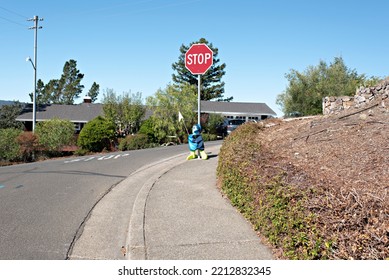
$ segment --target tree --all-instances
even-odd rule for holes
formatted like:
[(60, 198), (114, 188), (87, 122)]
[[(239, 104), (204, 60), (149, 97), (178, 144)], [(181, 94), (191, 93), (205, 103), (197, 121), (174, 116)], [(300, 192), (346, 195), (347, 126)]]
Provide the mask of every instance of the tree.
[[(51, 97), (48, 90), (45, 90), (45, 86), (44, 82), (40, 79), (38, 79), (37, 84), (36, 99), (36, 103), (37, 105), (42, 104), (49, 104), (51, 100)], [(31, 101), (32, 103), (33, 101), (33, 93), (31, 93), (29, 94)]]
[(192, 44), (201, 43), (207, 44), (209, 48), (213, 51), (213, 64), (207, 72), (201, 76), (201, 100), (211, 100), (215, 99), (218, 101), (231, 101), (233, 97), (224, 98), (224, 87), (225, 83), (221, 81), (221, 80), (225, 73), (226, 63), (220, 64), (220, 59), (218, 59), (218, 49), (216, 48), (204, 38), (202, 38), (196, 42), (192, 42), (189, 46), (181, 45), (180, 50), (181, 53), (177, 62), (173, 63), (172, 66), (173, 70), (177, 72), (172, 74), (172, 78), (175, 85), (182, 86), (183, 84), (198, 85), (198, 80), (197, 75), (193, 75), (190, 71), (186, 69), (185, 64), (185, 54), (188, 50)]
[[(77, 68), (77, 61), (71, 59), (65, 63), (63, 69), (63, 73), (60, 79), (52, 79), (45, 85), (42, 80), (39, 79), (37, 82), (37, 104), (65, 104), (69, 105), (74, 104), (75, 99), (79, 98), (85, 85), (81, 85), (81, 82), (84, 76)], [(34, 94), (30, 93), (31, 100), (33, 100), (33, 95)], [(91, 93), (96, 93), (95, 91)], [(97, 92), (98, 95), (98, 88)]]
[(341, 57), (335, 57), (333, 62), (328, 65), (325, 61), (320, 61), (318, 66), (309, 66), (303, 73), (293, 69), (284, 76), (289, 80), (289, 85), (283, 93), (277, 96), (276, 104), (280, 105), (285, 115), (288, 115), (294, 112), (298, 112), (304, 115), (314, 115), (322, 113), (322, 98), (328, 96), (351, 96), (355, 94), (356, 88), (360, 85), (368, 83), (372, 80), (377, 81), (374, 77), (367, 79), (364, 74), (360, 75), (355, 71), (348, 68)]
[(61, 92), (59, 88), (59, 80), (57, 79), (52, 79), (45, 85), (44, 90), (44, 96), (47, 96), (47, 104), (53, 103), (54, 104), (60, 104), (61, 102)]
[(80, 94), (81, 94), (84, 86), (80, 84), (84, 76), (77, 68), (77, 62), (71, 59), (64, 64), (63, 73), (58, 83), (59, 87), (59, 91), (61, 94), (60, 99), (60, 103), (69, 105), (74, 104), (74, 99), (79, 98)]
[(23, 107), (20, 103), (21, 102), (14, 102), (14, 104), (8, 105), (3, 105), (0, 109), (0, 129), (11, 128), (15, 128), (20, 129), (23, 127), (22, 126), (21, 122), (16, 121), (16, 118), (21, 114)]
[(91, 102), (94, 103), (97, 99), (98, 94), (99, 96), (100, 85), (95, 82), (94, 82), (91, 87), (89, 91), (88, 92), (87, 96), (91, 97)]
[[(187, 133), (185, 127), (189, 128), (197, 122), (197, 115), (196, 111), (197, 105), (197, 99), (196, 95), (197, 89), (194, 85), (184, 84), (180, 86), (174, 85), (168, 85), (165, 90), (159, 89), (154, 96), (149, 96), (146, 102), (149, 108), (153, 110), (153, 114), (151, 117), (151, 124), (154, 130), (154, 135), (158, 142), (170, 141), (169, 136), (179, 137), (178, 138), (181, 143), (186, 136)], [(179, 112), (183, 115), (184, 120), (180, 121), (179, 118)]]
[(104, 94), (102, 99), (104, 113), (106, 118), (116, 125), (117, 129), (121, 134), (125, 134), (136, 133), (139, 129), (141, 120), (145, 114), (145, 108), (142, 103), (142, 94), (140, 93), (131, 94), (128, 92), (122, 93), (124, 94), (119, 97), (113, 89), (107, 89)]

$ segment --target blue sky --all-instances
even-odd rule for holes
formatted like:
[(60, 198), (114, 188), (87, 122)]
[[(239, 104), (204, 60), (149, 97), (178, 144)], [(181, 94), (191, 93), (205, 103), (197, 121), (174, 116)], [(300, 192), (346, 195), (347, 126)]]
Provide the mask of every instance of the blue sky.
[(119, 95), (123, 92), (142, 92), (143, 98), (152, 95), (160, 88), (165, 88), (171, 81), (172, 70), (171, 65), (178, 60), (181, 43), (187, 45), (203, 37), (219, 49), (219, 59), (226, 64), (225, 87), (225, 97), (234, 96), (234, 101), (249, 102), (265, 102), (281, 117), (282, 113), (275, 103), (277, 95), (283, 92), (289, 84), (284, 75), (292, 69), (303, 71), (310, 65), (317, 65), (321, 59), (329, 63), (337, 56), (342, 56), (348, 67), (369, 76), (385, 77), (389, 75), (388, 41), (386, 12), (389, 8), (389, 1), (380, 0), (360, 1), (338, 1), (234, 0), (135, 0), (56, 1), (26, 0), (6, 1), (0, 0), (0, 35), (1, 41), (0, 64), (0, 100), (10, 100), (29, 101), (28, 93), (33, 91), (33, 67), (25, 60), (27, 56), (33, 57), (34, 31), (28, 29), (33, 23), (25, 20), (36, 15), (44, 19), (38, 32), (38, 77), (46, 83), (61, 76), (64, 63), (71, 59), (76, 60), (78, 68), (84, 75), (85, 95), (94, 81), (101, 85), (100, 98), (104, 89), (114, 89)]

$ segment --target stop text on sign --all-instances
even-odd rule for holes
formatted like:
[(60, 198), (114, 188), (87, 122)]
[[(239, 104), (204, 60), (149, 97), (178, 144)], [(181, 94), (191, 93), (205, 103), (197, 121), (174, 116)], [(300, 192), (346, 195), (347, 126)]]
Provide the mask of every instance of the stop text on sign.
[(205, 44), (193, 44), (188, 50), (185, 55), (185, 66), (192, 74), (196, 74), (200, 75), (203, 74), (212, 66), (213, 62), (213, 51)]
[(187, 59), (187, 65), (192, 65), (192, 62), (194, 65), (199, 64), (208, 64), (210, 60), (212, 57), (210, 53), (204, 53), (206, 54), (201, 53), (199, 54), (188, 54)]

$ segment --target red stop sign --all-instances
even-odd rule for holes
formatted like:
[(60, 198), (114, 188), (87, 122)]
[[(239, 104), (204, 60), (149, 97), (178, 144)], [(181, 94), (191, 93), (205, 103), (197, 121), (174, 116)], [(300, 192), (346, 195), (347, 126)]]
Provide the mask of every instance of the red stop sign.
[(212, 66), (213, 62), (213, 51), (205, 44), (193, 44), (188, 50), (185, 55), (185, 67), (193, 74), (198, 75), (203, 74)]

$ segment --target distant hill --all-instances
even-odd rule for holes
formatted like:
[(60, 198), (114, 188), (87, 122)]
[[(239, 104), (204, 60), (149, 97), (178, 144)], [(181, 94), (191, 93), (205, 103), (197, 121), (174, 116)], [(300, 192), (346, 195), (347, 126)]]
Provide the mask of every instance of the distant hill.
[[(0, 100), (0, 107), (2, 107), (4, 105), (11, 105), (16, 101), (12, 101)], [(20, 103), (25, 104), (23, 102)]]

